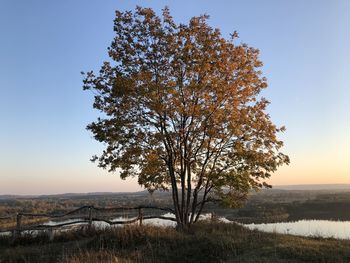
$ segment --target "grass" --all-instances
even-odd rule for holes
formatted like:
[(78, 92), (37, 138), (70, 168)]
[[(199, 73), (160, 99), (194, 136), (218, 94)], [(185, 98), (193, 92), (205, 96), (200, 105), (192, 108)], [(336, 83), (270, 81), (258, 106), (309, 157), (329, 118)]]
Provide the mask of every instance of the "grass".
[[(23, 218), (21, 222), (22, 224), (28, 226), (38, 224), (45, 222), (49, 221), (48, 220), (47, 218)], [(1, 229), (12, 229), (16, 227), (16, 219), (11, 219), (13, 220), (4, 220), (1, 222)]]
[(44, 234), (36, 237), (24, 236), (14, 242), (5, 237), (0, 238), (0, 262), (60, 262), (64, 263), (85, 262), (350, 262), (350, 241), (331, 239), (307, 238), (248, 230), (236, 224), (229, 224), (204, 222), (195, 226), (189, 231), (185, 233), (179, 232), (172, 228), (164, 228), (148, 226), (130, 226), (101, 230), (90, 230), (82, 229), (59, 234), (50, 242)]

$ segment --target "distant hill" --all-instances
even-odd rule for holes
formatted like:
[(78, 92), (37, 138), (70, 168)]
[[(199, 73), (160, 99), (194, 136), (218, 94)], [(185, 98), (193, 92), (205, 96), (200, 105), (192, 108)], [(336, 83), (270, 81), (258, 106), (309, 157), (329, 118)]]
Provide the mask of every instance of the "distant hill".
[(140, 191), (138, 192), (99, 192), (79, 193), (67, 193), (59, 194), (31, 195), (0, 195), (0, 200), (14, 199), (21, 198), (65, 198), (63, 199), (71, 198), (88, 197), (101, 196), (122, 195), (128, 195), (132, 196), (139, 195), (145, 195), (149, 193), (146, 191)]
[(273, 189), (286, 190), (350, 190), (350, 184), (302, 184), (300, 185), (277, 185), (273, 186)]
[[(0, 200), (12, 199), (21, 198), (45, 198), (49, 197), (62, 198), (87, 197), (98, 196), (123, 195), (136, 196), (148, 195), (148, 191), (144, 190), (145, 191), (131, 192), (101, 192), (79, 193), (70, 193), (56, 194), (48, 195), (50, 194), (40, 195), (0, 195)], [(266, 189), (265, 191), (271, 192), (280, 191), (295, 191), (293, 190), (300, 191), (320, 191), (324, 190), (329, 191), (350, 191), (350, 184), (302, 184), (300, 185), (273, 185), (273, 189)], [(160, 191), (156, 191), (155, 194), (158, 195), (168, 195), (168, 192)]]

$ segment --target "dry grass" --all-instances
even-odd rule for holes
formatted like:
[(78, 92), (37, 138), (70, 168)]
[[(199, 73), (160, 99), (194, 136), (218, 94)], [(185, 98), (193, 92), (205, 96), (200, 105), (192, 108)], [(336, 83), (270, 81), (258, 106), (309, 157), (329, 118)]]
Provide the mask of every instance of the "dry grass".
[(12, 244), (9, 240), (0, 239), (0, 262), (92, 262), (350, 262), (350, 241), (344, 241), (332, 239), (306, 238), (254, 231), (249, 230), (234, 224), (212, 223), (201, 223), (186, 233), (182, 233), (170, 228), (129, 226), (112, 229), (87, 231), (83, 229), (69, 232), (56, 236), (53, 242), (48, 242), (48, 238), (43, 235), (36, 238), (24, 237)]
[[(22, 221), (22, 225), (28, 226), (38, 224), (45, 222), (49, 221), (48, 220), (47, 218), (23, 218)], [(16, 220), (15, 218), (13, 219), (5, 220), (1, 220), (0, 223), (0, 229), (12, 229), (16, 227)]]

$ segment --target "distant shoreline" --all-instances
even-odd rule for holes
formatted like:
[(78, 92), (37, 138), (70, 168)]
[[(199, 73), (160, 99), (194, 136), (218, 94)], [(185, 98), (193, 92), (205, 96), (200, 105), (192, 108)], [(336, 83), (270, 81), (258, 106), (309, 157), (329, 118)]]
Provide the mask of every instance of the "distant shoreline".
[(350, 190), (350, 184), (298, 184), (296, 185), (275, 185), (274, 184), (273, 189), (290, 190)]
[[(129, 192), (91, 192), (69, 193), (37, 194), (0, 194), (0, 199), (23, 198), (29, 198), (50, 197), (62, 197), (83, 196), (106, 195), (131, 195), (135, 194), (138, 195), (147, 194), (147, 189), (142, 191)], [(295, 185), (273, 185), (271, 190), (290, 190), (309, 191), (316, 190), (320, 191), (325, 190), (329, 191), (334, 190), (350, 190), (350, 184), (299, 184)]]

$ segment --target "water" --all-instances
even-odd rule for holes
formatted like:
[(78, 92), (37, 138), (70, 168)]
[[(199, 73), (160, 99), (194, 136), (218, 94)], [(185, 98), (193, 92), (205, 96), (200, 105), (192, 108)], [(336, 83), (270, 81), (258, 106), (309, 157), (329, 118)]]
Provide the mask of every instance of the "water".
[[(350, 239), (350, 221), (339, 221), (317, 220), (302, 220), (294, 222), (285, 222), (261, 224), (241, 224), (245, 227), (252, 230), (259, 230), (259, 231), (303, 236), (312, 237), (332, 238), (341, 239)], [(175, 227), (177, 222), (161, 219), (149, 219), (143, 221), (143, 225), (150, 225), (166, 227)], [(49, 221), (44, 224), (52, 226), (62, 223), (66, 223), (81, 220), (79, 219), (67, 219), (69, 220), (57, 221)], [(110, 227), (109, 223), (96, 221), (92, 224), (97, 228), (101, 229)], [(121, 221), (135, 219), (133, 218), (119, 217), (112, 220), (113, 221)], [(200, 220), (210, 219), (211, 214), (204, 214), (200, 216)], [(217, 219), (224, 223), (233, 223), (225, 218), (221, 217)], [(175, 218), (173, 214), (167, 213), (162, 216)], [(9, 235), (10, 231), (5, 233), (0, 233), (0, 235)], [(39, 231), (31, 231), (31, 234), (37, 234)], [(124, 225), (115, 225), (112, 227), (121, 227)], [(61, 228), (54, 231), (65, 231)], [(132, 224), (138, 224), (138, 221)], [(69, 229), (71, 227), (67, 227), (65, 230)], [(78, 223), (73, 226), (79, 225)]]
[(327, 238), (346, 239), (350, 239), (350, 221), (339, 221), (317, 220), (299, 220), (301, 221), (291, 222), (272, 223), (262, 224), (245, 224), (244, 226), (252, 230), (254, 229), (265, 232), (272, 232), (276, 233), (296, 235), (300, 236), (317, 237)]
[[(176, 227), (176, 222), (168, 220), (154, 218), (156, 219), (147, 219), (143, 220), (143, 225), (148, 225), (166, 227)], [(54, 226), (59, 225), (59, 224), (75, 222), (83, 220), (79, 218), (69, 219), (58, 221), (47, 221), (41, 225)], [(125, 226), (122, 224), (118, 224), (111, 226), (107, 223), (102, 221), (93, 221), (93, 226), (98, 229), (102, 229), (110, 227), (120, 227)], [(75, 224), (66, 226), (54, 229), (53, 232), (65, 231), (77, 226), (81, 225), (85, 225), (88, 223), (77, 223)], [(130, 218), (124, 217), (116, 217), (110, 221), (127, 221), (132, 220), (137, 218), (134, 217)], [(204, 214), (200, 216), (199, 220), (203, 220), (210, 219), (211, 214)], [(37, 230), (33, 230), (29, 231), (23, 231), (21, 232), (33, 235), (36, 235), (40, 232)], [(175, 218), (175, 215), (171, 213), (166, 213), (161, 216)], [(1, 232), (0, 236), (11, 235), (11, 232)], [(139, 220), (135, 222), (130, 224), (139, 224)], [(39, 231), (46, 231), (44, 229)]]

